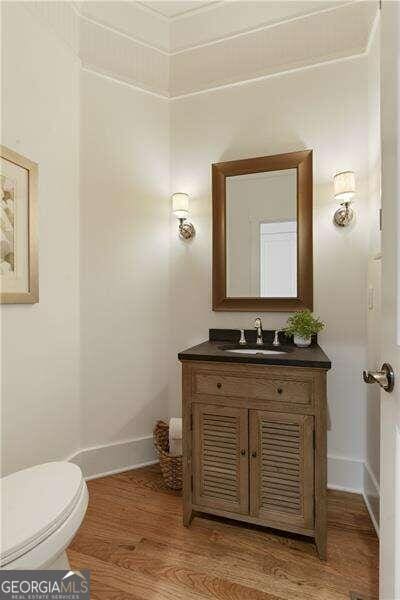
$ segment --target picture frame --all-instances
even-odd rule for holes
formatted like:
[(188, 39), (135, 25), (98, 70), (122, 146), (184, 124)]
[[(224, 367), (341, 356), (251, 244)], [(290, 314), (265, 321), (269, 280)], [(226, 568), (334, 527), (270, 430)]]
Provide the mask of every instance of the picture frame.
[(38, 210), (38, 164), (6, 147), (1, 145), (0, 195), (0, 304), (33, 304), (39, 302), (38, 265), (38, 232), (37, 228)]

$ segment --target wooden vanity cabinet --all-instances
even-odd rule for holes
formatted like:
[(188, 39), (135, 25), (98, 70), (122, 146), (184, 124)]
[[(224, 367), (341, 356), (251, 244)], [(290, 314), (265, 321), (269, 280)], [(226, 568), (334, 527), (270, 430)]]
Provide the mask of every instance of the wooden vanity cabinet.
[(192, 361), (183, 361), (183, 375), (184, 525), (189, 525), (194, 512), (204, 512), (314, 537), (320, 557), (326, 559), (326, 370), (317, 368)]

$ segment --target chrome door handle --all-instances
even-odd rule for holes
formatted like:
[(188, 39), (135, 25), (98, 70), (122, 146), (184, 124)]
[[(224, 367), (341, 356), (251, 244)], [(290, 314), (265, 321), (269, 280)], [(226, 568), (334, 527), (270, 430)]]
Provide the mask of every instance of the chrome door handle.
[(370, 384), (374, 383), (378, 383), (385, 391), (389, 392), (393, 391), (395, 378), (393, 370), (389, 363), (384, 363), (382, 366), (380, 371), (363, 371), (363, 376), (364, 382)]

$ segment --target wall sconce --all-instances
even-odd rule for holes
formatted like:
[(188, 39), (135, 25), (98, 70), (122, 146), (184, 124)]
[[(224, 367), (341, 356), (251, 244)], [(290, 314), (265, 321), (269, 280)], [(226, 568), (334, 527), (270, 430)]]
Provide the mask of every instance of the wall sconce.
[(353, 221), (354, 213), (350, 206), (350, 205), (355, 194), (355, 176), (353, 171), (346, 171), (334, 175), (334, 193), (335, 199), (341, 203), (341, 207), (334, 213), (334, 223), (340, 227), (346, 227)]
[(188, 240), (193, 238), (195, 234), (195, 230), (193, 224), (187, 221), (189, 214), (189, 195), (185, 193), (174, 193), (172, 196), (172, 211), (179, 220), (179, 234), (182, 239)]

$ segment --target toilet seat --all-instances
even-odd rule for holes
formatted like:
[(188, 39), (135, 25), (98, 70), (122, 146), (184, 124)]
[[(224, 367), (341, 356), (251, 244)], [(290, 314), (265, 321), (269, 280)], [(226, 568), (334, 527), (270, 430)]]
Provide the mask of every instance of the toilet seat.
[(63, 551), (80, 525), (86, 510), (88, 498), (87, 488), (80, 469), (76, 464), (64, 462), (53, 462), (40, 465), (11, 474), (0, 481), (1, 489), (1, 519), (2, 523), (0, 565), (5, 569), (38, 568), (59, 551)]

